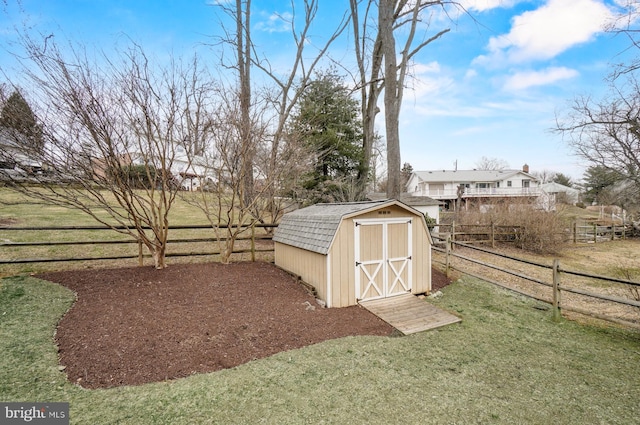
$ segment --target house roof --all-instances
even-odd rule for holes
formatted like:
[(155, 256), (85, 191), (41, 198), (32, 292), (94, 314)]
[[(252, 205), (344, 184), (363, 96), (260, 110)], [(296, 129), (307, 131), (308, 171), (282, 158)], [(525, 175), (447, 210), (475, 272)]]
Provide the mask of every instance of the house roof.
[(489, 182), (502, 181), (518, 174), (522, 174), (533, 180), (538, 180), (530, 174), (526, 173), (521, 170), (431, 170), (429, 171), (415, 171), (414, 174), (420, 181), (427, 182), (458, 182), (462, 183), (481, 182)]
[(27, 138), (16, 131), (5, 127), (0, 127), (0, 145), (4, 148), (12, 148), (16, 149), (20, 148), (20, 144), (17, 143), (17, 140), (21, 140), (21, 141)]
[[(426, 206), (438, 206), (443, 203), (430, 197), (424, 196), (416, 196), (405, 193), (400, 195), (400, 201), (405, 204), (411, 206), (415, 207)], [(367, 197), (373, 201), (388, 200), (386, 193), (370, 193)]]
[(541, 187), (545, 192), (550, 193), (571, 193), (578, 194), (579, 190), (554, 182), (550, 182), (552, 183), (543, 184)]
[(43, 164), (37, 159), (32, 157), (27, 147), (28, 145), (27, 137), (15, 130), (5, 127), (0, 127), (0, 160), (5, 161), (11, 161), (23, 166), (34, 167), (39, 167)]
[(399, 205), (418, 214), (422, 213), (395, 200), (323, 204), (317, 204), (288, 213), (283, 216), (272, 238), (276, 242), (282, 243), (326, 255), (329, 251), (330, 247), (341, 221), (350, 216), (355, 215), (391, 205)]

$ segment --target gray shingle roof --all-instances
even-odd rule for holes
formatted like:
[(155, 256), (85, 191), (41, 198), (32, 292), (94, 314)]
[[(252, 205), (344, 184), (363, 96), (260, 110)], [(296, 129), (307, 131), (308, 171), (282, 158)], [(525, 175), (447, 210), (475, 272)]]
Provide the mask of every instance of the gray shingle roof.
[(343, 217), (383, 205), (393, 201), (375, 201), (371, 202), (337, 203), (333, 204), (317, 204), (288, 213), (284, 215), (273, 236), (274, 241), (304, 249), (322, 254), (327, 254), (340, 223)]
[(436, 183), (463, 182), (467, 183), (478, 182), (491, 182), (504, 180), (518, 174), (523, 174), (530, 178), (535, 179), (532, 175), (525, 173), (521, 170), (459, 170), (455, 171), (451, 170), (433, 170), (431, 171), (417, 171), (413, 173), (418, 176), (421, 181)]
[[(414, 207), (423, 206), (436, 206), (441, 204), (441, 202), (432, 198), (425, 196), (421, 196), (411, 195), (404, 193), (400, 195), (399, 200), (403, 203), (410, 206)], [(368, 198), (373, 201), (385, 200), (389, 199), (385, 193), (368, 193)]]

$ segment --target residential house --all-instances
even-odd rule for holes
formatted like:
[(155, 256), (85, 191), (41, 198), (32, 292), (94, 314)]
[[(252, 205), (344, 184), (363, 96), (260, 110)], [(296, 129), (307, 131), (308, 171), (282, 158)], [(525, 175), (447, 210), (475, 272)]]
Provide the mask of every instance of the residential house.
[[(207, 165), (207, 162), (203, 156), (195, 155), (188, 155), (184, 146), (176, 143), (173, 149), (172, 156), (169, 160), (171, 173), (180, 186), (183, 190), (192, 191), (200, 190), (202, 185), (215, 181), (216, 176), (214, 168)], [(126, 152), (118, 157), (117, 162), (123, 167), (134, 165), (141, 165), (145, 164), (145, 156), (136, 152)], [(108, 162), (103, 158), (92, 158), (92, 166), (94, 175), (98, 178), (105, 178), (107, 174)], [(146, 161), (153, 161), (154, 158), (147, 158)]]
[[(427, 220), (427, 225), (439, 225), (440, 215), (440, 208), (442, 204), (441, 202), (426, 196), (414, 196), (404, 193), (400, 195), (399, 201), (417, 210), (430, 219), (434, 220), (432, 224)], [(388, 199), (385, 193), (379, 193), (370, 193), (367, 198), (372, 201), (380, 201)]]
[(507, 201), (513, 203), (521, 203), (534, 202), (542, 192), (538, 179), (529, 173), (529, 166), (525, 164), (521, 170), (442, 170), (416, 171), (412, 173), (406, 186), (408, 194), (414, 196), (427, 196), (442, 202), (445, 210), (454, 210), (456, 206), (456, 200), (460, 200), (460, 208), (468, 208), (474, 205), (481, 209), (486, 206), (501, 201)]
[(3, 179), (24, 178), (31, 175), (42, 173), (42, 163), (40, 159), (36, 157), (35, 152), (29, 152), (28, 143), (23, 135), (11, 129), (2, 127), (0, 130), (0, 164), (1, 176)]
[(555, 211), (557, 203), (574, 205), (580, 201), (580, 191), (576, 189), (554, 182), (549, 183), (543, 184), (541, 186), (542, 193), (538, 202), (542, 209), (549, 211)]

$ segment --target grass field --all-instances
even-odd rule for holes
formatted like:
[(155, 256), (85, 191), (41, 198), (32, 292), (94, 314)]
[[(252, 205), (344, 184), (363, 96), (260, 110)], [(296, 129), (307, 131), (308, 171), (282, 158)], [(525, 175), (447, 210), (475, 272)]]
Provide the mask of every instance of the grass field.
[[(2, 241), (20, 242), (73, 241), (96, 241), (133, 240), (130, 236), (124, 235), (111, 230), (77, 230), (67, 231), (55, 230), (21, 231), (3, 230), (2, 225), (13, 227), (95, 226), (101, 225), (87, 214), (78, 210), (51, 205), (36, 204), (5, 188), (0, 188), (0, 259), (96, 257), (109, 256), (138, 256), (138, 244), (80, 245), (55, 245), (35, 247), (2, 247)], [(55, 269), (69, 269), (91, 267), (102, 267), (135, 266), (139, 261), (135, 258), (124, 260), (109, 260), (97, 262), (79, 262), (33, 263), (10, 265), (0, 265), (0, 277), (26, 273), (35, 273)], [(170, 211), (170, 226), (210, 225), (203, 211), (185, 201), (183, 197), (198, 196), (192, 193), (184, 192), (177, 197)], [(168, 243), (168, 255), (189, 252), (211, 252), (219, 249), (216, 243)], [(198, 230), (171, 230), (169, 240), (197, 238), (215, 238), (214, 230), (200, 229)], [(180, 262), (202, 261), (204, 258), (175, 257), (168, 260), (169, 264)], [(251, 256), (238, 254), (234, 259), (247, 259)], [(238, 248), (248, 248), (248, 244), (240, 242)], [(204, 260), (213, 261), (213, 257), (205, 257)], [(247, 232), (241, 237), (249, 237), (251, 233)], [(262, 229), (257, 229), (255, 234), (260, 234)], [(151, 260), (147, 258), (146, 263), (151, 264)], [(107, 217), (106, 213), (102, 213), (101, 217)], [(144, 253), (149, 254), (145, 248)]]
[(640, 416), (640, 334), (613, 328), (588, 327), (569, 321), (553, 322), (545, 305), (506, 292), (468, 277), (444, 289), (443, 297), (431, 302), (463, 316), (462, 324), (404, 337), (349, 337), (283, 353), (231, 369), (168, 382), (103, 390), (86, 390), (68, 383), (58, 367), (53, 335), (56, 323), (73, 302), (73, 294), (61, 286), (23, 276), (4, 279), (0, 293), (0, 401), (69, 401), (72, 424), (304, 424), (393, 424), (634, 424)]
[[(547, 305), (505, 292), (481, 281), (467, 277), (444, 289), (442, 298), (429, 301), (462, 316), (462, 324), (400, 338), (362, 337), (345, 338), (279, 354), (231, 369), (167, 382), (105, 390), (86, 390), (67, 382), (59, 367), (53, 337), (56, 323), (73, 303), (74, 295), (65, 288), (27, 276), (23, 273), (60, 267), (46, 264), (40, 268), (19, 268), (20, 275), (0, 280), (0, 401), (69, 401), (72, 424), (324, 424), (549, 424), (634, 424), (640, 416), (640, 333), (616, 328), (594, 327), (567, 321), (553, 322)], [(93, 220), (70, 209), (23, 205), (0, 205), (0, 219), (15, 221), (15, 226), (94, 225)], [(637, 245), (612, 243), (570, 250), (561, 261), (576, 268), (604, 260), (601, 273), (612, 267), (636, 268)], [(200, 212), (179, 200), (173, 211), (172, 224), (206, 223)], [(68, 263), (64, 267), (95, 267), (123, 265), (119, 262), (86, 264)], [(33, 240), (61, 235), (34, 234)], [(96, 236), (78, 233), (77, 239)], [(0, 239), (10, 237), (0, 231)], [(9, 195), (0, 189), (2, 199)]]

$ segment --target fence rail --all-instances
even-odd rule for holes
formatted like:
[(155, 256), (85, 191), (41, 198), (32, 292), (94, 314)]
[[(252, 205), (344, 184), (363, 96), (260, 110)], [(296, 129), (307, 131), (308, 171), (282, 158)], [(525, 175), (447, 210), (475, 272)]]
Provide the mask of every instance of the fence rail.
[[(497, 243), (517, 243), (523, 233), (525, 233), (525, 227), (518, 225), (472, 224), (459, 224), (454, 222), (450, 224), (438, 224), (439, 235), (446, 234), (451, 235), (453, 241), (477, 244), (490, 244), (494, 249)], [(562, 234), (567, 242), (580, 243), (596, 243), (627, 238), (632, 235), (634, 230), (632, 224), (614, 225), (600, 225), (596, 224), (588, 225), (579, 225), (578, 222), (573, 222)]]
[[(554, 316), (559, 317), (562, 311), (569, 311), (585, 315), (635, 328), (640, 330), (640, 282), (638, 282), (563, 268), (556, 258), (551, 265), (520, 258), (500, 253), (466, 243), (453, 241), (449, 235), (445, 240), (445, 248), (433, 246), (434, 251), (444, 254), (443, 264), (447, 275), (454, 269), (464, 273), (532, 298), (551, 304), (553, 308)], [(471, 268), (453, 264), (452, 258), (457, 258), (469, 263), (474, 264), (510, 275), (551, 290), (541, 295), (501, 282), (470, 270)], [(469, 255), (464, 255), (452, 250), (453, 245), (470, 250), (487, 254), (491, 257), (499, 257), (519, 263), (547, 270), (548, 280), (538, 278), (485, 261), (480, 260)], [(600, 301), (633, 308), (635, 312), (633, 320), (629, 320), (600, 312), (597, 308), (584, 308), (574, 302), (563, 301), (566, 294), (573, 294), (593, 300)], [(594, 290), (567, 285), (561, 283), (564, 279), (570, 276), (583, 278), (621, 285), (627, 289), (630, 294), (635, 294), (636, 299), (615, 295), (595, 292)]]
[[(144, 248), (142, 242), (131, 237), (126, 239), (45, 240), (33, 241), (14, 241), (0, 238), (0, 252), (6, 249), (32, 247), (80, 246), (123, 245), (138, 245), (137, 253), (106, 255), (81, 255), (53, 257), (23, 258), (17, 258), (9, 259), (0, 257), (0, 265), (8, 265), (38, 263), (71, 262), (137, 259), (140, 264), (143, 258), (150, 258), (151, 254), (144, 254)], [(256, 246), (256, 241), (270, 241), (272, 237), (268, 234), (256, 234), (254, 229), (271, 229), (278, 226), (274, 224), (267, 224), (258, 223), (248, 226), (241, 226), (231, 225), (232, 228), (240, 228), (250, 231), (250, 236), (237, 238), (238, 242), (246, 241), (250, 242), (249, 248), (234, 249), (232, 254), (241, 254), (250, 253), (253, 260), (258, 252), (271, 252), (274, 248), (261, 248)], [(75, 232), (79, 231), (98, 232), (103, 231), (126, 230), (127, 228), (123, 226), (108, 227), (104, 226), (53, 226), (49, 227), (0, 227), (0, 233), (7, 234), (37, 231), (47, 231), (56, 232), (60, 235), (71, 231)], [(167, 240), (167, 247), (174, 246), (180, 244), (197, 244), (223, 242), (228, 239), (222, 237), (185, 237)], [(209, 250), (205, 250), (182, 252), (167, 252), (165, 257), (207, 256), (220, 254), (219, 250)], [(179, 225), (169, 227), (170, 231), (188, 231), (215, 230), (211, 225)], [(226, 229), (230, 226), (222, 225), (217, 229)], [(143, 230), (151, 230), (144, 226)]]
[[(555, 315), (560, 315), (562, 311), (571, 311), (622, 324), (640, 329), (640, 283), (618, 278), (604, 276), (563, 268), (557, 259), (551, 265), (503, 254), (465, 242), (454, 240), (449, 234), (444, 240), (444, 248), (433, 245), (433, 250), (444, 255), (443, 263), (447, 273), (454, 269), (552, 305)], [(88, 245), (92, 246), (138, 244), (138, 252), (121, 254), (50, 256), (35, 258), (26, 258), (0, 259), (0, 265), (11, 265), (37, 263), (138, 259), (139, 262), (150, 255), (142, 255), (142, 243), (134, 238), (110, 240), (105, 239), (67, 240), (14, 241), (0, 239), (0, 254), (5, 249), (12, 249), (40, 247), (48, 248), (58, 246), (64, 247)], [(634, 309), (638, 320), (631, 321), (608, 315), (592, 309), (586, 309), (565, 300), (567, 294), (625, 306)], [(636, 291), (637, 299), (633, 299), (614, 294), (597, 293), (591, 289), (567, 285), (561, 283), (565, 277), (592, 279), (625, 286)], [(468, 267), (452, 263), (455, 258), (467, 263), (498, 271), (547, 289), (542, 295), (533, 293), (476, 273)], [(249, 247), (234, 249), (233, 254), (243, 254), (250, 253), (253, 260), (258, 252), (273, 252), (273, 246), (256, 247), (256, 241), (271, 241), (271, 235), (265, 231), (278, 226), (273, 224), (256, 224), (252, 226), (243, 226), (251, 235), (237, 240), (249, 242)], [(527, 274), (520, 270), (513, 270), (451, 250), (455, 246), (486, 254), (491, 258), (500, 257), (524, 265), (546, 270), (546, 277), (541, 278)], [(62, 227), (8, 227), (0, 228), (0, 235), (7, 235), (13, 232), (48, 231), (55, 232), (58, 237), (68, 231), (114, 231), (108, 227), (96, 226), (64, 226)], [(169, 240), (168, 247), (183, 244), (211, 244), (225, 239), (212, 237), (183, 237)], [(200, 246), (200, 250), (192, 250), (180, 252), (167, 252), (166, 257), (210, 256), (220, 254), (219, 250), (204, 249)], [(214, 230), (210, 225), (196, 225), (194, 226), (173, 226), (169, 230), (190, 231)], [(491, 234), (493, 242), (499, 239), (494, 236), (502, 234), (495, 225)], [(262, 229), (263, 234), (256, 234), (255, 229)], [(435, 235), (435, 240), (442, 239)]]

